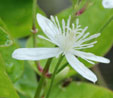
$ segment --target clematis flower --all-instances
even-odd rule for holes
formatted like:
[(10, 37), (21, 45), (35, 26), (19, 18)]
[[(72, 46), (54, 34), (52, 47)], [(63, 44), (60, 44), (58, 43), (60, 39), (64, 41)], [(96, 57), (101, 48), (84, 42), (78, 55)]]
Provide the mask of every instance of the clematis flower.
[(74, 69), (85, 78), (93, 82), (96, 82), (97, 80), (97, 78), (95, 74), (86, 67), (85, 67), (83, 63), (78, 60), (77, 57), (80, 57), (85, 60), (89, 62), (90, 63), (94, 64), (94, 62), (93, 61), (105, 63), (109, 63), (110, 61), (107, 59), (103, 57), (99, 56), (97, 56), (91, 53), (81, 51), (84, 49), (93, 47), (96, 42), (97, 44), (97, 41), (89, 42), (91, 43), (85, 43), (100, 36), (100, 33), (89, 36), (90, 33), (89, 32), (85, 33), (88, 27), (85, 27), (83, 30), (79, 24), (79, 20), (77, 18), (76, 23), (76, 27), (74, 23), (71, 26), (70, 22), (71, 18), (70, 16), (66, 24), (63, 18), (62, 21), (62, 25), (61, 27), (58, 18), (56, 17), (51, 16), (51, 20), (45, 17), (40, 14), (37, 14), (37, 19), (38, 23), (43, 31), (47, 37), (46, 37), (39, 35), (39, 37), (52, 43), (56, 45), (58, 47), (48, 48), (21, 48), (17, 49), (13, 52), (12, 57), (19, 60), (39, 60), (46, 59), (54, 57), (58, 57), (60, 55), (64, 55), (66, 58), (68, 62), (71, 66)]
[(102, 4), (104, 7), (105, 8), (113, 8), (113, 0), (103, 0), (102, 3)]

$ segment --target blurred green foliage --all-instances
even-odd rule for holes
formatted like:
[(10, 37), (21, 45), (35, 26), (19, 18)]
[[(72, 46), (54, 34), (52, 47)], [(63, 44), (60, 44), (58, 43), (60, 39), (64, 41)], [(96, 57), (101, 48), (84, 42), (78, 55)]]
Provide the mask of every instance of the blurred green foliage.
[[(4, 29), (2, 30), (5, 31), (1, 33), (5, 33), (3, 37), (2, 35), (0, 38), (1, 38), (0, 40), (2, 43), (2, 39), (10, 40), (12, 44), (9, 45), (11, 46), (5, 45), (3, 45), (0, 49), (0, 63), (1, 61), (0, 66), (0, 97), (13, 98), (19, 98), (19, 96), (17, 94), (15, 89), (14, 88), (14, 87), (11, 82), (13, 82), (13, 83), (18, 80), (21, 76), (23, 72), (24, 67), (23, 65), (23, 61), (18, 61), (12, 58), (12, 56), (11, 56), (13, 51), (18, 47), (17, 43), (15, 43), (8, 30), (5, 24), (1, 19), (0, 22), (0, 27)], [(7, 39), (7, 37), (8, 37), (10, 38)], [(3, 38), (4, 36), (5, 38)], [(8, 76), (7, 74), (8, 72)]]
[(23, 65), (23, 61), (19, 61), (12, 58), (12, 53), (15, 49), (19, 47), (19, 46), (13, 39), (8, 31), (6, 26), (2, 20), (0, 23), (2, 28), (4, 28), (4, 30), (8, 32), (6, 33), (10, 35), (10, 38), (13, 44), (8, 47), (4, 47), (6, 46), (0, 48), (0, 54), (2, 57), (5, 64), (6, 70), (12, 81), (15, 82), (19, 77), (20, 79), (21, 74), (22, 75), (24, 67)]
[(19, 97), (16, 92), (14, 88), (12, 83), (11, 82), (11, 81), (8, 76), (5, 69), (5, 65), (1, 56), (0, 54), (0, 98), (19, 98)]
[(113, 96), (113, 92), (104, 88), (96, 86), (91, 84), (78, 82), (77, 83), (73, 82), (72, 83), (67, 86), (68, 87), (63, 87), (59, 85), (58, 87), (58, 85), (54, 87), (53, 92), (52, 90), (50, 98), (112, 98)]
[[(3, 21), (4, 21), (8, 28), (10, 32), (10, 35), (14, 37), (15, 38), (19, 38), (27, 36), (31, 34), (32, 24), (32, 1), (34, 0), (0, 0), (0, 16)], [(42, 12), (38, 6), (37, 4), (37, 11), (44, 14), (44, 12)]]
[(8, 46), (12, 44), (12, 41), (10, 40), (8, 35), (5, 30), (1, 27), (0, 28), (0, 47)]
[(10, 31), (11, 35), (16, 38), (17, 38), (28, 35), (29, 33), (30, 35), (30, 31), (32, 24), (32, 0), (0, 0), (0, 15), (1, 19), (5, 22), (7, 26)]
[(34, 95), (37, 87), (37, 83), (36, 74), (35, 73), (27, 62), (25, 62), (24, 66), (25, 64), (25, 68), (23, 69), (25, 69), (23, 74), (21, 78), (17, 81), (16, 82), (14, 85), (17, 90), (22, 94), (25, 96), (32, 98), (33, 98)]

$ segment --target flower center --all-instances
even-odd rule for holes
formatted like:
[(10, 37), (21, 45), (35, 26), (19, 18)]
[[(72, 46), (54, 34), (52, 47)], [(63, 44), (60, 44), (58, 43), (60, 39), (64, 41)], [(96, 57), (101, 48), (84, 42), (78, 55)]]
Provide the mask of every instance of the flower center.
[(70, 51), (73, 47), (75, 42), (75, 38), (74, 33), (70, 32), (64, 35), (65, 34), (63, 34), (58, 37), (60, 37), (58, 41), (59, 43), (59, 47), (64, 54), (65, 54)]

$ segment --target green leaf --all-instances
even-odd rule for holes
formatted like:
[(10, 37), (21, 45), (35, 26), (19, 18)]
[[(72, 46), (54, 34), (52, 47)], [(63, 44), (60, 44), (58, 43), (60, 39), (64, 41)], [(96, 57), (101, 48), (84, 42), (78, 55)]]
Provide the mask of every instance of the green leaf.
[(105, 88), (99, 87), (98, 86), (86, 83), (78, 83), (72, 82), (71, 84), (66, 87), (64, 87), (58, 86), (58, 85), (54, 87), (51, 93), (50, 98), (113, 98), (113, 92)]
[[(24, 66), (23, 65), (23, 61), (16, 60), (12, 58), (12, 54), (15, 49), (18, 48), (17, 42), (16, 44), (13, 39), (10, 39), (14, 42), (13, 43), (11, 46), (7, 47), (1, 47), (0, 50), (0, 54), (4, 62), (6, 69), (7, 72), (13, 82), (14, 82), (18, 79), (19, 79), (23, 72)], [(0, 25), (3, 29), (4, 27), (5, 32), (6, 30), (9, 35), (9, 33), (6, 26), (2, 20), (0, 20)]]
[(0, 53), (3, 59), (5, 64), (6, 70), (12, 81), (14, 82), (19, 79), (23, 72), (24, 66), (23, 65), (23, 61), (16, 60), (12, 58), (12, 54), (13, 52), (17, 47), (17, 45), (15, 44), (11, 45), (13, 46), (8, 47), (4, 47), (0, 48)]
[(32, 98), (33, 98), (34, 95), (37, 87), (37, 83), (36, 76), (34, 72), (27, 62), (25, 62), (24, 66), (25, 64), (24, 72), (21, 78), (14, 84), (16, 89), (18, 90), (18, 92), (25, 96)]
[(0, 98), (19, 98), (19, 97), (16, 92), (7, 74), (5, 70), (4, 62), (3, 61), (0, 55)]
[[(30, 35), (31, 32), (30, 31), (32, 27), (32, 4), (33, 0), (26, 0), (28, 1), (24, 0), (0, 0), (0, 16), (5, 23), (6, 23), (11, 35), (16, 38), (24, 37), (25, 36)], [(37, 12), (43, 13), (38, 6), (37, 4)]]
[(1, 27), (0, 28), (0, 47), (3, 47), (8, 46), (12, 44), (12, 41), (10, 40), (8, 35), (5, 30)]

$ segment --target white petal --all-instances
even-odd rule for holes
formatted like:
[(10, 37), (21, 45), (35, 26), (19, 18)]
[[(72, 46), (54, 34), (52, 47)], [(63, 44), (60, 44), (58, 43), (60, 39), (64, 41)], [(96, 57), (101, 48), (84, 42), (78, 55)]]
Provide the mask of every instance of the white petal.
[(45, 34), (52, 40), (54, 40), (54, 36), (58, 33), (59, 33), (59, 31), (55, 24), (53, 24), (53, 22), (47, 18), (41, 15), (42, 14), (37, 14), (37, 19), (38, 23)]
[(103, 0), (102, 3), (102, 4), (104, 7), (105, 8), (113, 8), (113, 0)]
[(80, 74), (85, 78), (95, 83), (97, 80), (97, 78), (95, 74), (86, 67), (85, 68), (84, 64), (79, 61), (74, 55), (70, 54), (66, 54), (66, 58), (69, 63), (72, 67), (73, 68)]
[(57, 56), (59, 52), (59, 48), (21, 48), (17, 49), (13, 52), (12, 57), (19, 60), (38, 60), (45, 59)]
[(110, 60), (106, 58), (99, 56), (94, 55), (94, 54), (80, 51), (75, 50), (73, 51), (74, 55), (75, 55), (85, 59), (91, 60), (103, 63), (110, 63)]

